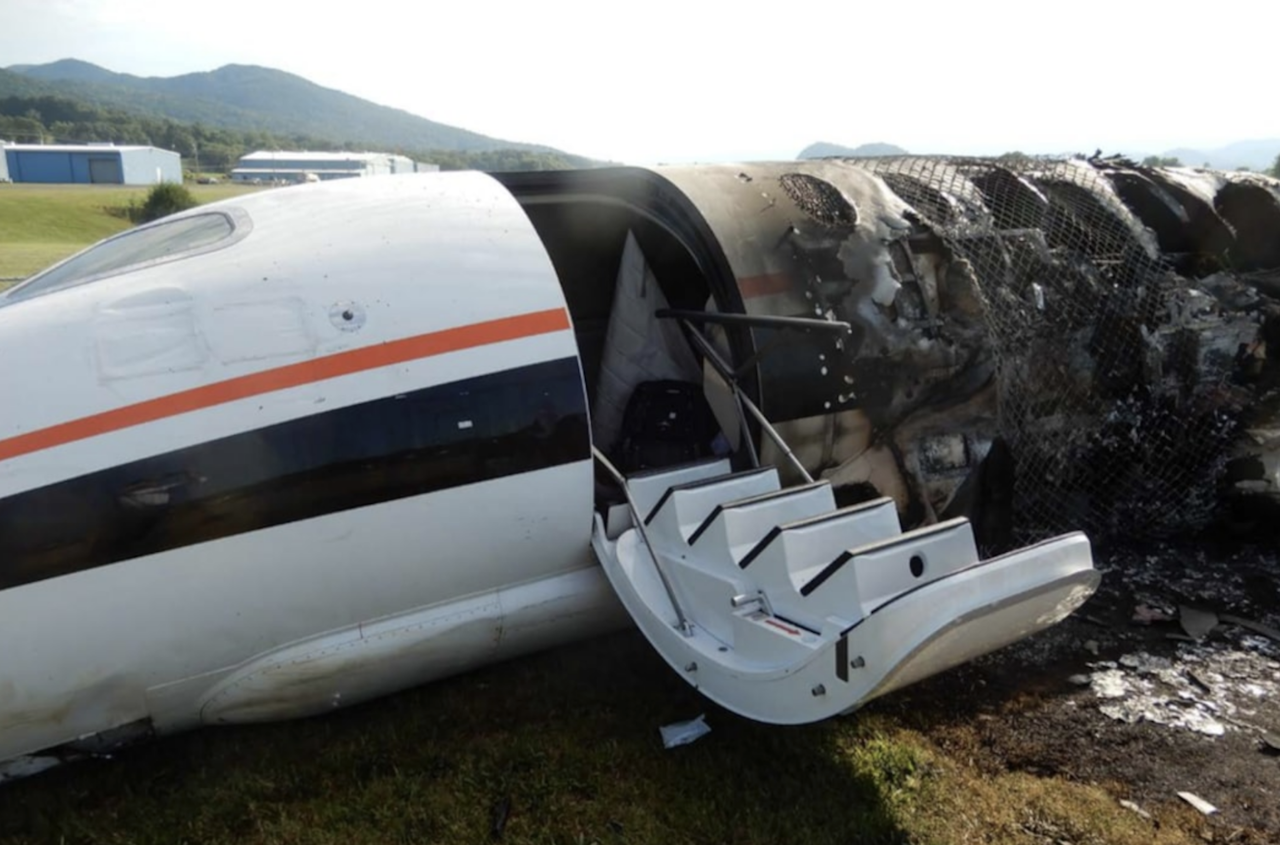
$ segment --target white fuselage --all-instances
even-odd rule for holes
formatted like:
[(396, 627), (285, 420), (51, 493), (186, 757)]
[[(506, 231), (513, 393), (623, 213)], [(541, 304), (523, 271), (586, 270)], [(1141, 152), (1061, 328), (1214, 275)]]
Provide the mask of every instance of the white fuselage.
[(593, 474), (581, 368), (563, 294), (541, 242), (512, 196), (480, 174), (432, 174), (328, 183), (257, 194), (196, 210), (176, 219), (227, 212), (234, 235), (183, 256), (103, 273), (53, 292), (0, 299), (0, 390), (7, 399), (0, 420), (0, 617), (10, 642), (0, 663), (0, 761), (148, 719), (161, 732), (203, 723), (279, 718), (313, 713), (623, 623), (624, 617), (590, 554)]

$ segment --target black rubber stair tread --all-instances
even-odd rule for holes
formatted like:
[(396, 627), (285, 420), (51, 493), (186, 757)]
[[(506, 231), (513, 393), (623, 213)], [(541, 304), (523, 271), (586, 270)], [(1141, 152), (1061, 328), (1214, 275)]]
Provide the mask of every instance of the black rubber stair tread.
[(676, 492), (700, 488), (726, 482), (733, 479), (744, 478), (761, 475), (775, 471), (773, 467), (763, 467), (721, 475), (672, 486), (663, 495), (654, 506), (644, 520), (646, 525), (650, 524), (662, 507), (671, 497)]
[(801, 596), (808, 596), (851, 560), (860, 555), (906, 545), (912, 545), (933, 535), (946, 533), (968, 524), (968, 519), (961, 517), (921, 528), (890, 538), (845, 551), (800, 588)]
[(772, 500), (777, 500), (802, 494), (816, 489), (830, 486), (828, 481), (823, 480), (734, 500), (717, 505), (690, 537), (688, 541), (689, 545), (693, 545), (702, 534), (722, 512), (740, 507), (744, 507)]
[(887, 503), (893, 502), (892, 498), (885, 497), (849, 506), (827, 513), (782, 524), (771, 529), (742, 560), (739, 565), (744, 569), (761, 554), (785, 531), (810, 527), (831, 521), (835, 521), (854, 514), (867, 512), (882, 507)]

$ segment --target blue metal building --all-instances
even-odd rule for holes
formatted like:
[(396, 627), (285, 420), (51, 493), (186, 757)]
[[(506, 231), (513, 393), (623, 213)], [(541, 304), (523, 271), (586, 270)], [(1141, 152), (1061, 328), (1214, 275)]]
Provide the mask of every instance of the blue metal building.
[(143, 185), (182, 181), (181, 158), (176, 152), (145, 146), (77, 145), (8, 145), (3, 147), (9, 177), (15, 182), (40, 183), (89, 183)]

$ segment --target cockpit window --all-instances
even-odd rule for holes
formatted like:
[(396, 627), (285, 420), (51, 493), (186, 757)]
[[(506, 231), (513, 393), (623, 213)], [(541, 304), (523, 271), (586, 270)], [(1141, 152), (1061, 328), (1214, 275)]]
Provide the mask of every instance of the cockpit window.
[(107, 240), (35, 276), (10, 290), (0, 298), (0, 304), (45, 294), (123, 272), (220, 248), (248, 233), (248, 216), (236, 208), (221, 211), (192, 215), (170, 220), (164, 220), (128, 231)]

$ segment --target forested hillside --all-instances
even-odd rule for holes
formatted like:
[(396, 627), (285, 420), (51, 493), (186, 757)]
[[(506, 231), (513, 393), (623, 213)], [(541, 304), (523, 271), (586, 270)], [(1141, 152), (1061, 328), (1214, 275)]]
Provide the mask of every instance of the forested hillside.
[[(371, 150), (402, 153), (420, 161), (436, 163), (443, 169), (523, 170), (594, 166), (589, 159), (534, 145), (510, 143), (433, 122), (320, 87), (298, 77), (264, 68), (225, 68), (210, 74), (192, 74), (167, 80), (150, 80), (114, 73), (83, 62), (66, 61), (48, 65), (0, 71), (0, 139), (31, 143), (85, 143), (147, 144), (179, 151), (188, 170), (226, 172), (242, 154), (260, 149)], [(325, 119), (295, 120), (301, 109), (318, 111)], [(256, 90), (239, 104), (232, 102), (234, 91)]]

